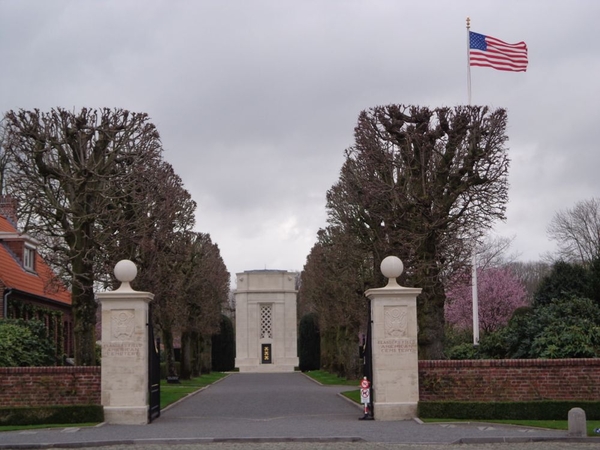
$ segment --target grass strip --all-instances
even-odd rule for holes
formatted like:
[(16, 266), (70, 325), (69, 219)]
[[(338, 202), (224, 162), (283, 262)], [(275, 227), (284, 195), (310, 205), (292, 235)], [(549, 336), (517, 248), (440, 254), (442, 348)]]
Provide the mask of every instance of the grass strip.
[(160, 390), (160, 397), (161, 399), (160, 406), (162, 410), (167, 406), (225, 377), (228, 374), (220, 372), (212, 372), (208, 374), (204, 374), (197, 378), (193, 378), (189, 380), (179, 380), (179, 383), (169, 383), (165, 380), (161, 380)]
[(361, 399), (360, 393), (360, 389), (357, 390), (347, 391), (340, 393), (344, 396), (357, 403), (360, 403)]
[(14, 431), (35, 429), (56, 428), (70, 428), (89, 427), (98, 425), (98, 423), (84, 423), (80, 424), (50, 424), (28, 425), (10, 425), (0, 426), (0, 432), (5, 431)]
[(327, 385), (338, 385), (359, 386), (360, 382), (359, 380), (349, 380), (330, 373), (322, 370), (315, 370), (313, 371), (309, 371), (303, 372), (307, 375), (322, 384)]
[[(562, 430), (568, 430), (568, 420), (485, 420), (480, 423), (495, 423), (509, 425), (514, 425), (527, 427), (551, 429)], [(586, 420), (587, 434), (589, 436), (600, 437), (600, 433), (596, 433), (595, 429), (600, 429), (600, 421), (594, 420)], [(457, 423), (464, 422), (476, 423), (481, 421), (461, 419), (420, 419), (426, 423), (444, 423), (453, 422)]]

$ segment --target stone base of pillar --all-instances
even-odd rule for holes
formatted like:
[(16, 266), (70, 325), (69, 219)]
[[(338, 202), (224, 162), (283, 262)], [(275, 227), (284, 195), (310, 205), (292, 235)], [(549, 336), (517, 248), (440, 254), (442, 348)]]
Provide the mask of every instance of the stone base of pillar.
[(104, 406), (104, 417), (106, 423), (130, 425), (145, 425), (149, 423), (148, 418), (148, 406), (134, 407), (112, 407)]
[(417, 417), (417, 402), (412, 403), (382, 403), (374, 402), (374, 416), (375, 420), (387, 421), (406, 420), (411, 420)]

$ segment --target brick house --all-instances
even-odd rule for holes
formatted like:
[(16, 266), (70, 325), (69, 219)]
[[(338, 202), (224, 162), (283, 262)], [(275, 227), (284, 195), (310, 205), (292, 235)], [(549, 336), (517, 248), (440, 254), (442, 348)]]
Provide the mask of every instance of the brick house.
[(26, 320), (36, 318), (44, 322), (55, 343), (57, 357), (73, 356), (73, 323), (71, 301), (71, 294), (55, 276), (52, 270), (39, 254), (37, 250), (38, 242), (31, 237), (17, 230), (17, 226), (15, 202), (7, 196), (0, 196), (0, 320), (6, 318), (22, 318)]

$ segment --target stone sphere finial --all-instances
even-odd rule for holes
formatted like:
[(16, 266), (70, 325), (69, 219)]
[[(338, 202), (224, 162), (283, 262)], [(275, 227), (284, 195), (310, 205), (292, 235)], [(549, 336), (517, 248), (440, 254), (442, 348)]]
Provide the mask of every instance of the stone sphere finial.
[(381, 263), (380, 268), (383, 275), (388, 278), (388, 283), (386, 287), (397, 287), (399, 286), (396, 280), (396, 278), (402, 274), (404, 267), (402, 261), (398, 257), (394, 256), (387, 256)]
[(132, 290), (130, 286), (130, 282), (134, 280), (137, 274), (137, 267), (132, 261), (128, 260), (120, 260), (115, 266), (114, 271), (115, 277), (122, 283), (118, 290)]

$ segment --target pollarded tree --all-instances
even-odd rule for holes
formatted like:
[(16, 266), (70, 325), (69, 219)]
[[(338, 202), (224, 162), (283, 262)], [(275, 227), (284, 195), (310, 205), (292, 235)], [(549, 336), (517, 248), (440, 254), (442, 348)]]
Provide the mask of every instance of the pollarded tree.
[(181, 369), (183, 378), (200, 375), (202, 371), (210, 371), (212, 365), (210, 361), (211, 355), (210, 347), (211, 343), (211, 336), (220, 330), (221, 314), (228, 300), (229, 293), (230, 275), (220, 254), (220, 250), (217, 244), (213, 243), (209, 234), (201, 233), (194, 233), (188, 253), (188, 258), (184, 271), (185, 277), (183, 294), (184, 307), (184, 317), (179, 325), (182, 332), (181, 343), (182, 362)]
[(315, 312), (319, 319), (321, 367), (343, 377), (354, 378), (358, 376), (360, 370), (358, 358), (359, 333), (366, 330), (368, 311), (368, 304), (363, 292), (370, 287), (373, 277), (371, 256), (362, 249), (359, 240), (335, 227), (328, 227), (318, 232), (318, 242), (313, 246), (305, 264), (298, 297), (303, 309)]
[[(478, 288), (478, 313), (480, 328), (485, 332), (492, 332), (506, 325), (516, 309), (527, 305), (525, 288), (508, 268), (493, 267), (485, 269), (479, 269), (477, 274)], [(445, 311), (445, 316), (448, 323), (461, 329), (471, 329), (473, 322), (472, 283), (469, 276), (463, 276), (461, 282), (454, 282), (446, 293), (447, 299)]]
[(187, 319), (185, 307), (185, 272), (189, 250), (190, 240), (187, 232), (179, 231), (146, 243), (138, 256), (139, 266), (138, 275), (134, 281), (133, 287), (138, 290), (151, 291), (154, 295), (154, 299), (150, 304), (154, 324), (160, 334), (164, 348), (168, 376), (177, 376), (175, 368), (174, 339), (183, 321)]
[(577, 202), (573, 208), (557, 212), (552, 219), (548, 227), (548, 236), (558, 244), (558, 260), (560, 260), (587, 265), (600, 256), (600, 199), (596, 198)]
[[(154, 293), (154, 299), (150, 306), (152, 310), (153, 322), (161, 336), (165, 351), (168, 372), (170, 376), (175, 376), (174, 336), (183, 322), (190, 319), (185, 310), (186, 274), (194, 234), (191, 230), (195, 221), (194, 214), (196, 206), (180, 177), (176, 175), (171, 165), (163, 160), (131, 173), (132, 183), (128, 185), (114, 185), (113, 201), (109, 208), (110, 214), (98, 217), (98, 224), (109, 236), (104, 246), (104, 259), (99, 261), (97, 273), (111, 273), (115, 263), (124, 258), (134, 261), (138, 268), (138, 275), (133, 284), (136, 289)], [(202, 321), (202, 317), (196, 317), (192, 320)]]
[[(112, 185), (111, 200), (107, 214), (98, 217), (97, 222), (99, 226), (108, 236), (104, 243), (106, 257), (99, 262), (105, 265), (97, 271), (103, 273), (110, 273), (114, 265), (119, 259), (126, 258), (134, 261), (147, 276), (140, 288), (154, 291), (154, 285), (162, 284), (162, 280), (150, 273), (156, 265), (157, 253), (165, 253), (167, 257), (174, 241), (190, 238), (186, 234), (192, 231), (195, 221), (196, 204), (171, 165), (161, 160), (144, 167), (138, 167), (136, 171), (130, 174), (130, 183), (126, 185)], [(161, 265), (169, 265), (165, 261)]]
[(7, 177), (9, 192), (19, 203), (19, 214), (25, 230), (40, 240), (47, 259), (71, 287), (74, 322), (76, 365), (95, 365), (95, 345), (96, 303), (94, 293), (96, 266), (102, 255), (102, 248), (111, 231), (98, 226), (98, 217), (110, 215), (115, 204), (127, 204), (127, 197), (114, 199), (115, 186), (131, 186), (134, 182), (132, 175), (160, 161), (162, 149), (158, 132), (146, 114), (106, 108), (98, 110), (84, 108), (77, 113), (58, 108), (47, 112), (21, 110), (8, 112), (5, 117), (6, 135), (4, 145), (10, 160)]
[[(406, 270), (402, 280), (405, 284), (423, 288), (422, 294), (418, 298), (419, 358), (434, 359), (442, 356), (444, 335), (444, 278), (462, 267), (469, 258), (473, 247), (495, 220), (504, 218), (508, 192), (507, 180), (509, 163), (506, 147), (506, 113), (504, 109), (491, 110), (486, 107), (466, 106), (432, 109), (414, 106), (392, 105), (370, 109), (360, 114), (355, 131), (355, 144), (347, 150), (339, 181), (327, 193), (328, 222), (340, 227), (353, 236), (371, 253), (375, 274), (381, 278), (378, 268), (383, 258), (394, 254), (403, 260)], [(384, 280), (380, 278), (377, 284), (382, 285)]]

